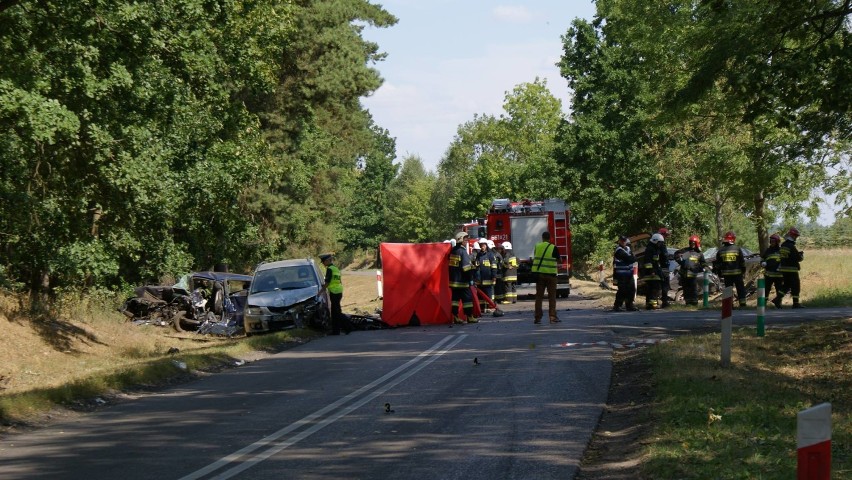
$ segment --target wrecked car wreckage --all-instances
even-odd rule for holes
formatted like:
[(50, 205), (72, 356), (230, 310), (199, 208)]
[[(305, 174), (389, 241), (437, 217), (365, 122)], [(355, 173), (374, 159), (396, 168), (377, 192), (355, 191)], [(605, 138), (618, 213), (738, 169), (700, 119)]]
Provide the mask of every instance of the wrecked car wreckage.
[(169, 325), (179, 332), (194, 331), (200, 334), (231, 336), (243, 332), (243, 322), (246, 299), (252, 276), (221, 272), (197, 272), (186, 275), (175, 285), (152, 285), (136, 287), (135, 296), (127, 299), (119, 310), (135, 324), (151, 324), (161, 326)]

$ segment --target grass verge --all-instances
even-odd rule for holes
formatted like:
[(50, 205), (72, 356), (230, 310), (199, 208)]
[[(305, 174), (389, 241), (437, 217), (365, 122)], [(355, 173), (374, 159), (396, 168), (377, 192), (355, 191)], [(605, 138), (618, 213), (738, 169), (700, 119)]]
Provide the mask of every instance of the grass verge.
[(147, 354), (111, 369), (107, 369), (54, 387), (38, 388), (0, 396), (0, 421), (4, 425), (29, 422), (38, 416), (58, 407), (82, 407), (86, 401), (120, 392), (154, 388), (177, 383), (193, 378), (197, 372), (214, 371), (237, 365), (241, 358), (255, 352), (273, 353), (301, 343), (307, 339), (322, 335), (322, 333), (307, 329), (300, 329), (221, 341), (210, 347), (193, 348), (187, 351), (170, 354)]
[(794, 327), (768, 330), (765, 337), (754, 337), (753, 327), (734, 330), (731, 367), (720, 367), (720, 334), (712, 334), (681, 337), (672, 342), (660, 344), (650, 350), (656, 401), (653, 413), (655, 424), (642, 470), (650, 479), (787, 479), (796, 477), (796, 424), (799, 411), (824, 402), (832, 403), (832, 478), (852, 478), (852, 319), (837, 321), (817, 322)]

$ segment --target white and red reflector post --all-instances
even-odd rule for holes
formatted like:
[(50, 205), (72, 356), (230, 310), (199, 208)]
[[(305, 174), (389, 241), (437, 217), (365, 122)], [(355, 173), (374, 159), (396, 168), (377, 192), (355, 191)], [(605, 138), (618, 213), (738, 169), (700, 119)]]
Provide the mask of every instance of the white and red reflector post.
[(377, 282), (378, 298), (383, 298), (383, 281), (382, 270), (376, 270)]
[(831, 403), (823, 403), (799, 412), (797, 416), (797, 452), (798, 456), (797, 469), (797, 480), (830, 480), (831, 476)]

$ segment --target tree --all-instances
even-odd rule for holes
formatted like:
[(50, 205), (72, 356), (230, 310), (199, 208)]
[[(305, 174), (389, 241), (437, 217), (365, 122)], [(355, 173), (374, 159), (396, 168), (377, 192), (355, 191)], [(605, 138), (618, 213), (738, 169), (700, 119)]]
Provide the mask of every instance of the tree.
[(391, 242), (429, 242), (436, 241), (438, 233), (429, 219), (428, 215), (430, 196), (435, 186), (435, 175), (426, 171), (420, 158), (411, 154), (404, 159), (398, 175), (390, 184), (387, 197), (389, 204), (387, 215), (388, 234), (386, 239)]

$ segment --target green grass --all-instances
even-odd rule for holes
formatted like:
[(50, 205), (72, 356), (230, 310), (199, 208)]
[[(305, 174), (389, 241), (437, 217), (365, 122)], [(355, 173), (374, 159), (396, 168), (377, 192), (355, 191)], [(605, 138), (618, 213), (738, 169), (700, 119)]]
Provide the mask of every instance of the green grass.
[(765, 337), (756, 337), (752, 328), (734, 330), (732, 364), (727, 369), (720, 366), (720, 334), (683, 337), (654, 347), (649, 353), (653, 364), (656, 402), (653, 413), (655, 425), (642, 471), (651, 479), (783, 479), (796, 478), (796, 416), (799, 411), (823, 402), (831, 402), (833, 415), (833, 478), (852, 478), (852, 318), (841, 321), (819, 322), (791, 328), (768, 330)]

